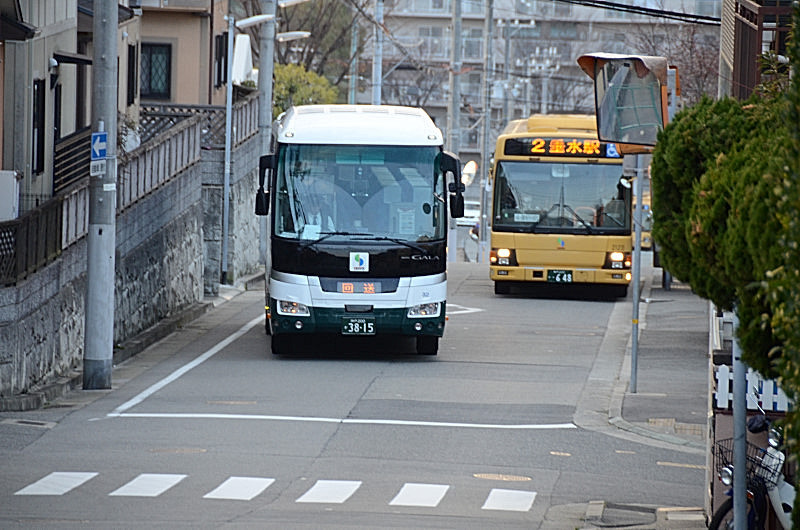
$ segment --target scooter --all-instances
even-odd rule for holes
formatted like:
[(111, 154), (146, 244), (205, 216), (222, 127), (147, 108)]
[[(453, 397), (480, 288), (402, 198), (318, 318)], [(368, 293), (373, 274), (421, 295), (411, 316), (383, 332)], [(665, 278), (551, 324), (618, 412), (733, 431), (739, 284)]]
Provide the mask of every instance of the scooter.
[[(768, 448), (763, 448), (747, 441), (747, 522), (746, 529), (751, 530), (764, 529), (767, 517), (767, 503), (771, 506), (777, 520), (784, 530), (792, 529), (791, 517), (795, 496), (795, 487), (784, 478), (783, 467), (786, 456), (780, 449), (783, 443), (782, 431), (774, 426), (762, 408), (757, 404), (761, 414), (750, 418), (747, 423), (748, 430), (752, 433), (768, 432)], [(730, 489), (726, 493), (729, 497), (715, 512), (709, 525), (709, 530), (734, 529), (734, 521), (732, 489), (733, 479), (733, 438), (717, 441), (715, 453), (719, 480)]]

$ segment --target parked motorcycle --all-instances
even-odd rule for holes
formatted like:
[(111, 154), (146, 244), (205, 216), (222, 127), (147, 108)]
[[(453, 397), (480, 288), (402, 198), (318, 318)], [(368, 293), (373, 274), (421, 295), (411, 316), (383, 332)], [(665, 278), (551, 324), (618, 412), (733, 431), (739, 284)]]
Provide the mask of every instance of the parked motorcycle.
[[(784, 478), (783, 467), (786, 458), (781, 449), (783, 443), (782, 431), (774, 426), (759, 405), (760, 415), (750, 417), (747, 423), (748, 432), (759, 433), (768, 431), (768, 448), (763, 448), (748, 441), (746, 458), (747, 466), (747, 526), (748, 530), (764, 530), (768, 515), (766, 507), (771, 506), (777, 520), (784, 530), (792, 529), (791, 515), (795, 496), (795, 487)], [(733, 492), (733, 438), (718, 440), (715, 446), (715, 457), (718, 475), (721, 482), (730, 488), (725, 492), (728, 497), (715, 512), (709, 526), (709, 530), (734, 529)]]

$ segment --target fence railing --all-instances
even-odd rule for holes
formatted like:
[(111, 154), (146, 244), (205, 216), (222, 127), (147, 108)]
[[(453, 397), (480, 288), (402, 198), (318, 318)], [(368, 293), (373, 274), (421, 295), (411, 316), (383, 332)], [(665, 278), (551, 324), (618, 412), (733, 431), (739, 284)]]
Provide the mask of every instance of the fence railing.
[[(62, 250), (84, 237), (88, 230), (89, 194), (89, 179), (86, 175), (69, 186), (59, 195), (16, 219), (0, 224), (0, 286), (13, 285), (47, 264), (60, 254)], [(202, 130), (201, 115), (186, 118), (165, 130), (156, 138), (142, 144), (119, 160), (117, 175), (117, 209), (118, 213), (199, 161), (200, 157)]]
[[(776, 381), (764, 379), (756, 372), (748, 367), (746, 378), (747, 410), (756, 410), (758, 405), (766, 411), (785, 412), (791, 408), (792, 404), (786, 395), (778, 386)], [(715, 368), (716, 390), (713, 397), (714, 408), (726, 410), (732, 408), (732, 402), (734, 398), (733, 389), (733, 369), (727, 365), (720, 365)]]
[(88, 175), (90, 166), (90, 153), (91, 131), (89, 126), (56, 141), (54, 156), (53, 196), (57, 196), (68, 187)]
[[(140, 122), (143, 138), (151, 138), (187, 118), (193, 116), (199, 116), (202, 128), (201, 147), (205, 149), (220, 149), (224, 147), (225, 139), (225, 106), (166, 104), (160, 105), (143, 105)], [(237, 146), (246, 139), (258, 132), (258, 93), (251, 93), (234, 104), (232, 110), (232, 145)]]
[(61, 212), (62, 198), (56, 197), (37, 208), (12, 221), (0, 224), (0, 285), (13, 285), (57, 257), (62, 252), (61, 223)]

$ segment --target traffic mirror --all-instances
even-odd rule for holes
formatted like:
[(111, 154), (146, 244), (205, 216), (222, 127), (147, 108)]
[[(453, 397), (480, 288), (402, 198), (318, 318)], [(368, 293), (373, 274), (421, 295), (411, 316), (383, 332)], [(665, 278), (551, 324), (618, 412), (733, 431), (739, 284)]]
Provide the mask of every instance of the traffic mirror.
[(644, 146), (654, 146), (659, 132), (665, 127), (668, 118), (667, 103), (667, 61), (665, 57), (613, 54), (603, 52), (584, 55), (578, 58), (578, 64), (595, 82), (595, 100), (598, 137), (601, 141)]

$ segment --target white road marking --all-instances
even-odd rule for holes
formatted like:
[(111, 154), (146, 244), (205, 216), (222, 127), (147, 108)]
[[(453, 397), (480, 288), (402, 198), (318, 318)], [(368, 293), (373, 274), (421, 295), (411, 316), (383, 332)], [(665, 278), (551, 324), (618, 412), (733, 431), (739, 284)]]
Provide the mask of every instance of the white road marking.
[[(447, 315), (464, 314), (485, 311), (482, 309), (469, 307), (447, 302), (447, 306), (446, 311)], [(459, 309), (452, 309), (457, 308)]]
[(409, 426), (459, 428), (469, 428), (507, 430), (543, 430), (576, 429), (576, 425), (572, 423), (544, 424), (494, 424), (472, 423), (442, 422), (402, 420), (342, 418), (266, 415), (230, 414), (203, 413), (122, 413), (113, 415), (119, 418), (183, 419), (217, 419), (240, 420), (279, 421), (372, 425)]
[[(221, 414), (191, 413), (134, 413), (126, 412), (169, 384), (204, 362), (242, 336), (254, 327), (264, 321), (266, 316), (262, 315), (247, 323), (234, 333), (224, 339), (192, 361), (181, 367), (107, 414), (108, 417), (166, 419), (222, 419), (272, 421), (284, 421), (373, 425), (414, 426), (456, 428), (469, 428), (511, 430), (538, 430), (571, 429), (578, 428), (572, 423), (544, 424), (498, 424), (464, 423), (378, 419), (335, 418), (268, 415)], [(462, 313), (482, 311), (482, 309), (464, 307), (453, 304), (453, 306), (462, 308)]]
[(224, 482), (212, 491), (206, 494), (203, 498), (212, 499), (243, 500), (251, 500), (260, 494), (276, 480), (272, 478), (244, 477), (230, 477)]
[(406, 483), (395, 497), (391, 500), (389, 504), (395, 506), (435, 507), (439, 504), (449, 488), (449, 485), (410, 483)]
[(345, 502), (361, 486), (362, 482), (358, 481), (324, 480), (318, 480), (308, 491), (296, 500), (297, 503), (329, 503), (340, 504)]
[(140, 475), (131, 481), (109, 494), (109, 496), (157, 497), (184, 479), (188, 475), (178, 474), (145, 474)]
[(16, 492), (15, 495), (62, 495), (81, 485), (97, 475), (99, 473), (89, 472), (53, 472), (39, 480)]
[(197, 366), (201, 364), (245, 334), (254, 327), (265, 320), (265, 315), (261, 315), (247, 323), (234, 333), (221, 341), (198, 357), (175, 371), (168, 376), (154, 384), (130, 400), (119, 406), (112, 412), (107, 416), (116, 416), (140, 403), (153, 394), (166, 386)]
[(518, 490), (498, 489), (492, 489), (481, 509), (488, 510), (519, 511), (524, 512), (529, 511), (536, 497), (536, 492)]

